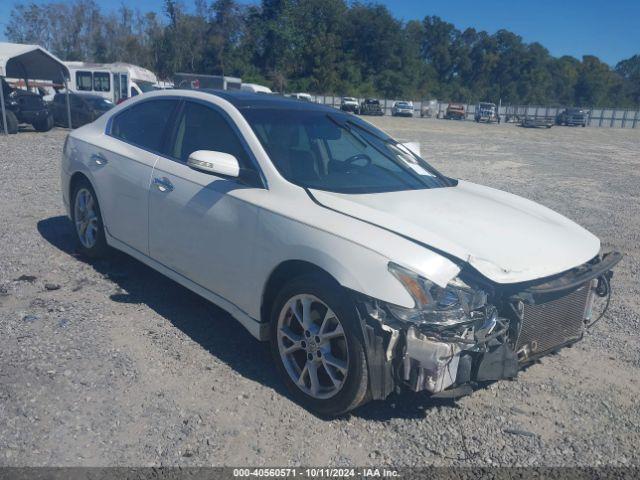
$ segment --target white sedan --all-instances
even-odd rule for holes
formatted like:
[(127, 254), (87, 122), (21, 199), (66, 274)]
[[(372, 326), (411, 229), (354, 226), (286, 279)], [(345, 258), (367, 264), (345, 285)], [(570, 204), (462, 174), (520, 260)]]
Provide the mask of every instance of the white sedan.
[(110, 246), (130, 255), (229, 311), (256, 338), (270, 342), (277, 367), (297, 401), (323, 415), (343, 414), (370, 399), (383, 399), (399, 387), (455, 397), (468, 393), (472, 384), (514, 377), (522, 365), (580, 339), (592, 319), (591, 306), (595, 297), (609, 296), (611, 269), (621, 257), (618, 253), (601, 254), (599, 240), (583, 228), (551, 210), (518, 196), (444, 176), (405, 146), (361, 119), (325, 106), (279, 97), (240, 92), (171, 90), (149, 93), (121, 104), (92, 123), (72, 132), (65, 143), (62, 165), (62, 192), (83, 253), (91, 258), (106, 254)]

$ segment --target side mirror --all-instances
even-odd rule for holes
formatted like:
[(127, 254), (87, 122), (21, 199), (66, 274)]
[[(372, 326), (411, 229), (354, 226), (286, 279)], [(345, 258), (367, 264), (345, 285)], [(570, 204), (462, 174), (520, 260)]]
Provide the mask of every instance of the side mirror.
[(233, 155), (221, 152), (204, 150), (199, 150), (190, 154), (187, 161), (187, 165), (191, 168), (202, 172), (233, 177), (238, 177), (240, 173), (240, 169), (238, 161)]

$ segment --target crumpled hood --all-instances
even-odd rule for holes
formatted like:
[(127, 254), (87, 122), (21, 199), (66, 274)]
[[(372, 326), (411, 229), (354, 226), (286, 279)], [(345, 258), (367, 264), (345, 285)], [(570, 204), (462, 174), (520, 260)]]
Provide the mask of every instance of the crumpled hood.
[(371, 194), (340, 194), (314, 190), (310, 191), (321, 205), (382, 227), (444, 252), (467, 262), (486, 277), (497, 283), (514, 283), (538, 279), (562, 272), (587, 262), (599, 253), (600, 240), (583, 228), (565, 217), (541, 205), (512, 194), (467, 182), (461, 181), (454, 187)]

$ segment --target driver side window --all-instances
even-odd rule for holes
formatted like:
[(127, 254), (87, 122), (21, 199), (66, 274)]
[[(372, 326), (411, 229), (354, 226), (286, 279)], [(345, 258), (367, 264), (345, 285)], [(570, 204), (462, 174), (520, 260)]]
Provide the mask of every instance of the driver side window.
[(216, 151), (230, 154), (236, 157), (242, 168), (252, 168), (251, 163), (246, 151), (235, 132), (224, 117), (214, 109), (198, 103), (186, 101), (182, 113), (176, 124), (175, 139), (170, 151), (171, 157), (185, 164), (191, 153), (200, 150)]

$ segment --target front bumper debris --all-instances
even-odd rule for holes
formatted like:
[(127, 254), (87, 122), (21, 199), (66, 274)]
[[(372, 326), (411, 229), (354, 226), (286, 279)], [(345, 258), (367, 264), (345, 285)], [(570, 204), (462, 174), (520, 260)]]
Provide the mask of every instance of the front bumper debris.
[(460, 358), (461, 348), (455, 343), (444, 342), (433, 340), (410, 327), (405, 334), (405, 353), (403, 357), (402, 374), (404, 382), (415, 391), (426, 390), (432, 392), (440, 392), (455, 384)]
[(610, 295), (610, 289), (603, 291), (600, 285), (605, 281), (608, 289), (613, 266), (620, 261), (622, 255), (613, 251), (569, 272), (536, 282), (531, 282), (493, 291), (488, 304), (466, 323), (450, 326), (440, 326), (424, 322), (420, 324), (396, 319), (383, 302), (356, 294), (356, 304), (363, 328), (369, 371), (371, 399), (385, 399), (394, 389), (407, 388), (415, 392), (424, 391), (436, 396), (449, 397), (462, 396), (471, 392), (471, 387), (480, 383), (515, 378), (523, 365), (581, 339), (585, 328), (591, 320), (591, 309), (594, 297)]

